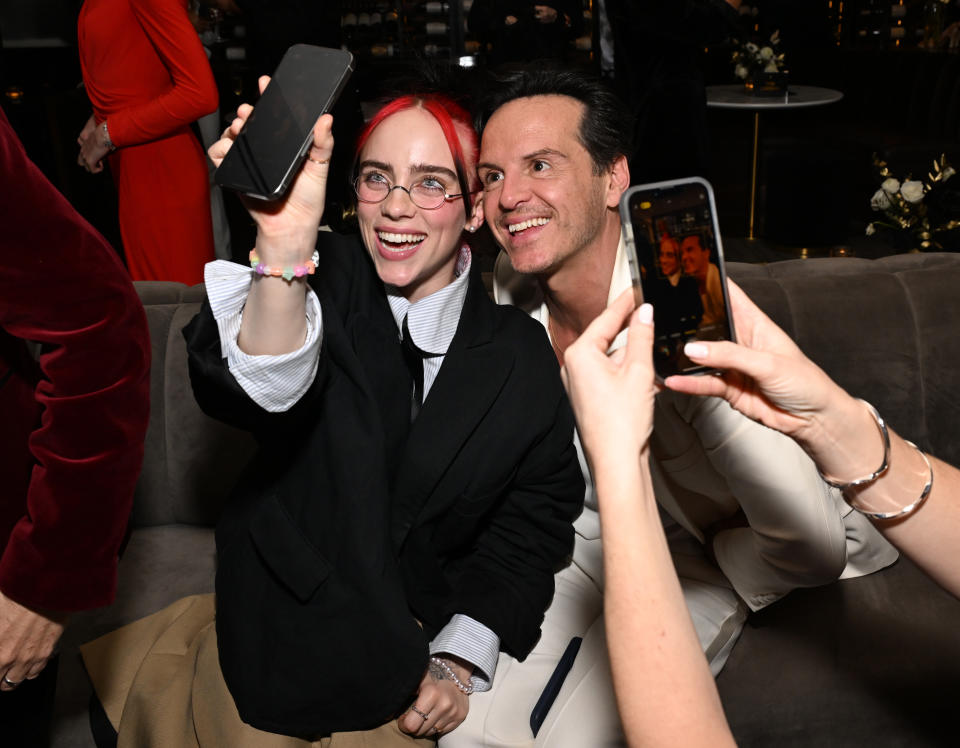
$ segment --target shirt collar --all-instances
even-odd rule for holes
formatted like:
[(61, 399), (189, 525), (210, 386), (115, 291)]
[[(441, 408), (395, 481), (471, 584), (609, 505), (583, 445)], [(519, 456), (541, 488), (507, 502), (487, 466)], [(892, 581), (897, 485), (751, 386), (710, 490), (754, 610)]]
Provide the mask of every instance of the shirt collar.
[(456, 277), (454, 281), (428, 296), (411, 303), (401, 295), (396, 287), (384, 284), (388, 300), (397, 328), (401, 330), (405, 316), (413, 343), (423, 352), (438, 355), (445, 355), (456, 332), (466, 295), (472, 258), (469, 248), (465, 245), (461, 248), (455, 271)]

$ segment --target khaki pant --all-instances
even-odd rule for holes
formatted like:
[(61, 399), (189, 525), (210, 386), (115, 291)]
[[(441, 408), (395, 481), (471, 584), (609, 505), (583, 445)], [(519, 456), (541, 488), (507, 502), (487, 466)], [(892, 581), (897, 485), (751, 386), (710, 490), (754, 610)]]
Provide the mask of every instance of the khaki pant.
[(414, 738), (400, 731), (394, 720), (371, 731), (337, 733), (314, 742), (259, 730), (243, 722), (224, 681), (217, 653), (213, 594), (183, 598), (165, 609), (83, 646), (81, 651), (96, 692), (110, 721), (118, 733), (118, 748), (393, 748), (433, 747), (434, 739)]

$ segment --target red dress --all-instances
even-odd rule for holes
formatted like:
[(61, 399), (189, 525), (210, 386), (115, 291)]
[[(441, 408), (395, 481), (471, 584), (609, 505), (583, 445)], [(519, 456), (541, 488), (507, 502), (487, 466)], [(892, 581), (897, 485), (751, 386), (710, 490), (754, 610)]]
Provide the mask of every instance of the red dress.
[(200, 143), (188, 125), (217, 108), (218, 96), (211, 69), (198, 37), (187, 16), (187, 0), (86, 0), (80, 12), (78, 30), (80, 57), (85, 85), (97, 122), (107, 121), (110, 137), (117, 149), (109, 157), (109, 165), (117, 188), (121, 234), (131, 277), (135, 280), (173, 280), (191, 284), (203, 281), (203, 264), (214, 259), (214, 252), (206, 156)]

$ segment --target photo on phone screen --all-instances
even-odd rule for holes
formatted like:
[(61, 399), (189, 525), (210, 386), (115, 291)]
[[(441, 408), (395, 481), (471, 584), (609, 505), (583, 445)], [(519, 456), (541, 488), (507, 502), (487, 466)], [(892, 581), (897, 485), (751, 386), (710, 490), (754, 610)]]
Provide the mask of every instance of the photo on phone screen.
[(692, 178), (633, 187), (622, 196), (620, 208), (635, 290), (642, 291), (642, 300), (653, 304), (655, 330), (654, 363), (657, 374), (662, 378), (675, 374), (709, 373), (715, 370), (694, 363), (682, 353), (685, 343), (695, 340), (734, 340), (732, 322), (729, 317), (722, 248), (711, 187), (704, 179)]
[(320, 115), (331, 109), (353, 70), (353, 57), (348, 51), (298, 44), (289, 48), (226, 156), (214, 175), (217, 184), (260, 199), (273, 200), (283, 196), (295, 177), (312, 143), (313, 127)]

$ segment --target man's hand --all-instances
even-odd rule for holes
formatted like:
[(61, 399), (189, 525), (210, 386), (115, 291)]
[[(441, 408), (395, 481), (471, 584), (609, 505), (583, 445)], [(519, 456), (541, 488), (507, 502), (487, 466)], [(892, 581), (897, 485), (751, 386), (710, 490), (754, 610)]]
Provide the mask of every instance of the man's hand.
[[(466, 717), (469, 709), (469, 697), (461, 691), (449, 677), (442, 667), (431, 661), (420, 684), (417, 697), (410, 709), (398, 718), (398, 725), (400, 730), (416, 737), (432, 736), (450, 732), (460, 725)], [(472, 667), (462, 664), (451, 658), (444, 656), (444, 660), (463, 684), (469, 684), (472, 673)]]
[(36, 678), (46, 665), (63, 631), (67, 616), (63, 613), (41, 612), (25, 607), (0, 593), (0, 691), (10, 691), (23, 681)]

